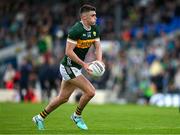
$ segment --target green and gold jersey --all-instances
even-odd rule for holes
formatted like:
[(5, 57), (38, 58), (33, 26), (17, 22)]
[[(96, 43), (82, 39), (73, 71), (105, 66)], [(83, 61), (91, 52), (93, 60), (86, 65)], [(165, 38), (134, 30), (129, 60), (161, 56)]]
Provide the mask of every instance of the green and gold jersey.
[[(92, 44), (93, 46), (95, 42), (100, 40), (99, 35), (99, 31), (97, 26), (96, 25), (92, 26), (91, 27), (89, 30), (86, 29), (82, 23), (82, 22), (79, 21), (71, 28), (68, 34), (67, 42), (70, 42), (76, 44), (76, 46), (73, 51), (74, 51), (77, 56), (82, 60), (84, 61), (86, 55), (88, 51)], [(81, 67), (82, 66), (73, 61), (67, 56), (65, 54), (65, 56), (61, 62), (64, 66), (67, 66), (76, 67), (80, 69)]]

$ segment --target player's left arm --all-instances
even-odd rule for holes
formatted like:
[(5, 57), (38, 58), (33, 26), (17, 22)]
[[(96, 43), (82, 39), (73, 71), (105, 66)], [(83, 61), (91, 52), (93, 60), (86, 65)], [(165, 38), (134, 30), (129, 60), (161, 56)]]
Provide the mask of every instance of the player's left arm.
[(99, 29), (96, 25), (96, 36), (94, 46), (95, 46), (95, 50), (96, 60), (100, 61), (104, 64), (102, 60), (102, 49), (100, 41), (100, 36)]
[(100, 42), (100, 41), (99, 37), (95, 42), (95, 50), (96, 60), (103, 62), (102, 61), (102, 50)]

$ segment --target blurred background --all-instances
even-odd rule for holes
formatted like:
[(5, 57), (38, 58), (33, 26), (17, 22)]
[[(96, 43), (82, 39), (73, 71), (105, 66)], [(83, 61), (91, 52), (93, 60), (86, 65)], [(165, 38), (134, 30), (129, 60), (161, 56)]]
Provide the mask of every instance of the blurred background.
[[(61, 78), (59, 71), (59, 65), (64, 53), (67, 35), (69, 29), (75, 22), (79, 20), (79, 8), (86, 3), (93, 5), (97, 8), (97, 24), (100, 28), (101, 38), (101, 43), (103, 50), (103, 59), (106, 66), (106, 73), (100, 78), (94, 78), (86, 75), (96, 88), (96, 95), (92, 101), (95, 103), (113, 103), (124, 104), (128, 103), (145, 104), (151, 104), (161, 106), (179, 106), (180, 100), (180, 24), (180, 1), (176, 0), (113, 0), (109, 1), (105, 0), (17, 0), (9, 0), (7, 1), (1, 1), (0, 6), (0, 102), (8, 101), (13, 102), (42, 102), (50, 100), (53, 96), (57, 95), (60, 86)], [(81, 94), (78, 90), (71, 98), (70, 102), (78, 101)], [(93, 60), (93, 47), (87, 55), (87, 61)]]

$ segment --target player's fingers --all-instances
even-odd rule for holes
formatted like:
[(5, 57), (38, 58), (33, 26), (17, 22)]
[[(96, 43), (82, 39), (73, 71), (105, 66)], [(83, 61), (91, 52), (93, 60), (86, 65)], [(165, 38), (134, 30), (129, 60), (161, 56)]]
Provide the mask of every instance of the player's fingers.
[(91, 72), (92, 74), (93, 71), (91, 69), (87, 68), (87, 72)]

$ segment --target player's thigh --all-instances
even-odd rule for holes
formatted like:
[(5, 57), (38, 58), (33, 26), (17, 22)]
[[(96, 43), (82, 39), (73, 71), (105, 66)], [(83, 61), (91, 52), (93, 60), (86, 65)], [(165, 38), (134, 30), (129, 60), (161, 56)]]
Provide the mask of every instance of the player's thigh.
[(85, 92), (95, 92), (95, 88), (94, 87), (89, 80), (84, 77), (83, 75), (80, 75), (75, 78), (70, 80), (68, 80), (72, 83), (70, 84), (75, 84), (73, 85), (79, 88)]
[(68, 81), (62, 80), (61, 85), (60, 91), (58, 96), (61, 97), (65, 98), (69, 98), (70, 96), (77, 87), (73, 84)]

